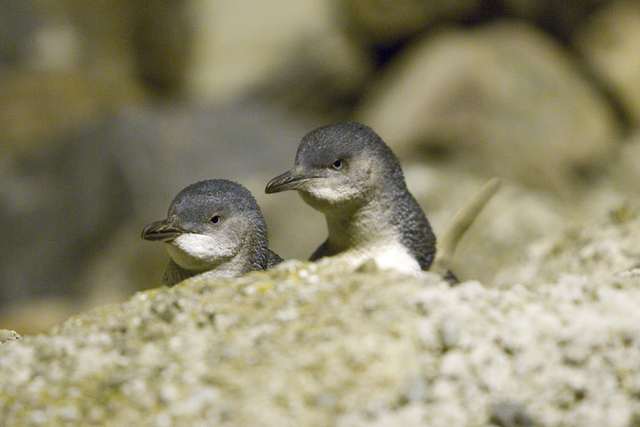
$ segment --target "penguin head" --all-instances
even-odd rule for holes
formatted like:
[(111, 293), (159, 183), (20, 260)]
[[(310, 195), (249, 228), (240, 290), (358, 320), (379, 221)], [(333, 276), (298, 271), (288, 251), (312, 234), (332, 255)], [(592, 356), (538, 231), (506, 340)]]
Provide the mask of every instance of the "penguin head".
[(270, 181), (265, 189), (266, 193), (274, 193), (289, 190), (297, 190), (308, 204), (321, 211), (326, 211), (340, 207), (356, 206), (366, 202), (385, 192), (399, 178), (404, 186), (404, 181), (398, 159), (377, 134), (370, 128), (359, 123), (349, 122), (320, 127), (304, 136), (298, 148), (293, 168)]
[(153, 241), (161, 241), (168, 244), (168, 252), (176, 264), (185, 269), (196, 271), (210, 270), (240, 254), (250, 252), (252, 245), (266, 245), (266, 226), (258, 205), (249, 191), (239, 184), (225, 180), (208, 180), (193, 184), (180, 191), (170, 205), (166, 219), (149, 224), (142, 232), (142, 238)]

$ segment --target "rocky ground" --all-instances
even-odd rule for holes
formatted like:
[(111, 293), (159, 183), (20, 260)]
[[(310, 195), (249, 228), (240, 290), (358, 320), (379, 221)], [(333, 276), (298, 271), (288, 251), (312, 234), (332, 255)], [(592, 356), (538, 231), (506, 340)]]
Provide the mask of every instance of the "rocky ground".
[[(545, 1), (380, 1), (374, 0), (241, 2), (116, 0), (112, 9), (97, 1), (9, 0), (0, 4), (0, 217), (4, 233), (0, 253), (0, 329), (0, 391), (0, 425), (439, 425), (640, 426), (639, 288), (640, 88), (640, 1), (631, 0)], [(184, 186), (203, 179), (229, 178), (249, 187), (264, 211), (273, 248), (286, 259), (305, 260), (326, 235), (324, 219), (293, 194), (264, 195), (266, 182), (291, 167), (299, 139), (314, 127), (341, 120), (359, 120), (375, 129), (400, 157), (409, 186), (438, 234), (450, 216), (488, 179), (498, 175), (504, 184), (462, 240), (451, 266), (463, 283), (451, 289), (433, 274), (404, 277), (367, 265), (353, 272), (338, 264), (292, 261), (272, 271), (217, 284), (192, 281), (171, 289), (157, 287), (168, 257), (162, 247), (138, 238), (143, 226), (164, 216), (171, 199)]]
[(325, 260), (315, 264), (290, 261), (267, 272), (254, 273), (235, 280), (209, 283), (194, 279), (169, 289), (165, 287), (138, 293), (124, 304), (107, 305), (73, 318), (48, 333), (17, 340), (9, 333), (0, 347), (0, 411), (5, 426), (136, 425), (195, 425), (480, 426), (637, 426), (640, 420), (640, 265), (635, 237), (640, 232), (639, 207), (623, 206), (598, 224), (543, 240), (530, 247), (527, 260), (502, 275), (517, 278), (498, 287), (471, 280), (452, 287), (430, 272), (417, 277), (376, 270), (375, 265), (366, 264), (355, 270)]

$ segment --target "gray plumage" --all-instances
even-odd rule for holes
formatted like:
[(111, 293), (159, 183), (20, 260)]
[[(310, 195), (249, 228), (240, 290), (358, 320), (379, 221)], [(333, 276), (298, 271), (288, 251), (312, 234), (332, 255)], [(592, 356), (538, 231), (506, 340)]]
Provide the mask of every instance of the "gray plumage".
[(211, 279), (232, 278), (256, 270), (264, 270), (283, 261), (280, 257), (268, 248), (267, 230), (265, 222), (259, 207), (250, 192), (242, 185), (226, 180), (217, 179), (198, 182), (187, 187), (178, 193), (170, 205), (166, 219), (149, 224), (142, 232), (142, 239), (165, 242), (171, 258), (163, 278), (163, 284), (171, 286), (190, 277), (201, 274)]
[[(398, 158), (372, 129), (361, 124), (350, 122), (321, 127), (304, 136), (298, 148), (294, 168), (268, 182), (265, 192), (272, 193), (288, 190), (297, 190), (305, 202), (326, 215), (329, 234), (327, 240), (314, 252), (310, 259), (315, 260), (322, 257), (349, 253), (364, 257), (370, 255), (378, 262), (388, 260), (389, 267), (405, 269), (401, 264), (415, 264), (405, 268), (414, 271), (428, 269), (434, 257), (436, 239), (428, 221), (418, 203), (408, 190)], [(407, 253), (412, 259), (406, 260), (402, 252)]]

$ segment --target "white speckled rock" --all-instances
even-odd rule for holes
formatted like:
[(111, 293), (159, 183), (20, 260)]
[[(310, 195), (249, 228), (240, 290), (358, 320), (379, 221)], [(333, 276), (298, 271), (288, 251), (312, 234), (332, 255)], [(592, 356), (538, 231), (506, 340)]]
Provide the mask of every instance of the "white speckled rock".
[(559, 280), (575, 280), (569, 277), (579, 276), (588, 281), (592, 277), (599, 277), (613, 274), (616, 278), (621, 275), (625, 277), (638, 275), (640, 264), (640, 248), (636, 242), (640, 233), (640, 207), (635, 203), (624, 201), (612, 206), (607, 216), (599, 221), (592, 220), (580, 226), (575, 225), (553, 235), (546, 236), (536, 241), (525, 251), (520, 261), (504, 268), (498, 272), (492, 283), (498, 286), (511, 287), (515, 282), (530, 286), (555, 282)]
[(8, 342), (16, 341), (20, 341), (22, 338), (17, 332), (9, 330), (1, 329), (0, 330), (0, 345), (1, 345)]
[(633, 272), (587, 277), (567, 275), (556, 282), (535, 287), (488, 288), (474, 280), (452, 288), (435, 275), (426, 273), (418, 277), (378, 271), (369, 264), (360, 271), (349, 271), (343, 265), (326, 261), (315, 264), (289, 261), (267, 272), (258, 272), (230, 281), (211, 282), (192, 280), (178, 286), (141, 292), (124, 304), (106, 306), (74, 318), (50, 332), (0, 346), (0, 408), (4, 426), (41, 425), (51, 426), (112, 425), (161, 426), (185, 425), (338, 426), (488, 426), (490, 421), (521, 420), (522, 425), (567, 426), (629, 426), (640, 418), (640, 310), (640, 276)]

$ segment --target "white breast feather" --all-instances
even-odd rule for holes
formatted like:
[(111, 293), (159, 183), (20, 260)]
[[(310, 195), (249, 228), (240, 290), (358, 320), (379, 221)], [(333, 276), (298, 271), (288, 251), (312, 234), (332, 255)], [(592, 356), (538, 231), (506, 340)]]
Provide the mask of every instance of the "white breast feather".
[(196, 271), (209, 269), (220, 262), (233, 256), (236, 251), (236, 243), (227, 239), (215, 238), (206, 235), (191, 233), (187, 233), (181, 235), (168, 244), (167, 250), (174, 261), (183, 268)]
[(407, 248), (396, 242), (392, 243), (368, 246), (364, 248), (352, 249), (337, 255), (341, 259), (355, 266), (358, 266), (370, 259), (373, 259), (378, 267), (385, 270), (393, 270), (408, 274), (413, 274), (417, 275), (421, 272), (421, 268), (418, 262), (410, 253)]

